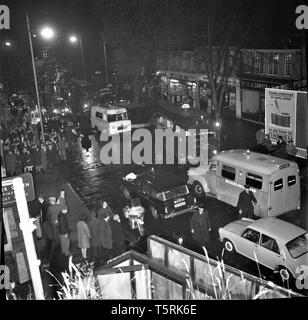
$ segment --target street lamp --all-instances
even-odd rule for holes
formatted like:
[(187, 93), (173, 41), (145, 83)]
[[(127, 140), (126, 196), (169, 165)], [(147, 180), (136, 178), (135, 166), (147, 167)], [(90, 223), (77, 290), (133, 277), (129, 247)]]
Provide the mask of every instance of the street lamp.
[[(33, 49), (32, 38), (28, 13), (26, 13), (26, 17), (28, 33), (31, 55), (33, 71), (37, 101), (38, 109), (40, 117), (40, 122), (42, 138), (43, 144), (45, 144), (45, 138), (43, 122), (43, 121), (40, 102), (39, 91), (38, 87), (36, 70)], [(54, 35), (54, 31), (50, 28), (46, 27), (41, 30), (41, 34), (43, 38), (48, 39), (52, 39)]]
[(53, 29), (50, 27), (44, 27), (41, 31), (40, 33), (43, 38), (47, 40), (49, 40), (53, 39), (55, 34)]
[(81, 35), (80, 34), (78, 38), (76, 35), (72, 35), (69, 37), (69, 41), (74, 44), (75, 43), (79, 42), (81, 54), (82, 65), (83, 71), (83, 76), (84, 82), (86, 79), (85, 64), (84, 59), (84, 55), (82, 41)]
[(11, 42), (7, 41), (3, 44), (5, 44), (5, 46), (10, 47), (12, 45)]

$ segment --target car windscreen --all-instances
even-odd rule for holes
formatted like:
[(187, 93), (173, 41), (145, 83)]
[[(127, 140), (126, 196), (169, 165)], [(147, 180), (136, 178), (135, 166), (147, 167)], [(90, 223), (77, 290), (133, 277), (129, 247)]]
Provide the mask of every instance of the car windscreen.
[(189, 191), (187, 186), (185, 185), (182, 186), (180, 186), (167, 191), (163, 192), (165, 201), (166, 200), (169, 200), (174, 199), (180, 196), (183, 196), (189, 194)]
[(127, 113), (125, 112), (123, 113), (117, 114), (107, 115), (107, 120), (108, 122), (112, 122), (126, 120), (128, 119)]
[(307, 232), (287, 243), (286, 246), (290, 254), (293, 258), (297, 258), (308, 252), (308, 232)]

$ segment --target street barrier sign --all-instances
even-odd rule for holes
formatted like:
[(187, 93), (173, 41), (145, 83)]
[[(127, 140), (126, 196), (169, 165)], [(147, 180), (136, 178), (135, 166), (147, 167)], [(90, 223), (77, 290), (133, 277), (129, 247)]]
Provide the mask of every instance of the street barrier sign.
[[(13, 179), (17, 177), (16, 175), (16, 177), (4, 178), (1, 183), (2, 187), (2, 201), (3, 207), (13, 206), (16, 202), (13, 185)], [(35, 200), (35, 192), (33, 178), (31, 173), (26, 173), (18, 176), (22, 178), (25, 190), (25, 191), (27, 202), (31, 202), (31, 201)]]

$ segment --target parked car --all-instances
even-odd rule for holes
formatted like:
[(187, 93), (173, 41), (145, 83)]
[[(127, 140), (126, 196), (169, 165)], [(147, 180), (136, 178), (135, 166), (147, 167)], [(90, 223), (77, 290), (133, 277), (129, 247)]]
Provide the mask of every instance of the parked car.
[(162, 217), (166, 219), (185, 213), (192, 212), (197, 208), (196, 199), (190, 192), (188, 186), (181, 180), (168, 171), (162, 169), (156, 170), (153, 168), (138, 175), (132, 173), (123, 178), (122, 187), (124, 196), (128, 199), (139, 197), (149, 208), (152, 214), (155, 219)]
[(224, 242), (226, 252), (236, 252), (269, 268), (278, 272), (283, 280), (292, 280), (299, 276), (301, 267), (308, 267), (308, 232), (297, 226), (274, 217), (262, 218), (256, 221), (248, 219), (243, 219), (232, 222), (219, 229), (220, 240)]

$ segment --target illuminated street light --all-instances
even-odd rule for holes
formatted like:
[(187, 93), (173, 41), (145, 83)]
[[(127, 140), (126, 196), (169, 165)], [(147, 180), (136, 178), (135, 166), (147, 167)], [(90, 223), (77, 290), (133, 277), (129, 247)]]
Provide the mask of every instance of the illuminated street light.
[(12, 45), (11, 42), (7, 41), (5, 42), (5, 46), (10, 47)]
[(86, 76), (85, 65), (84, 56), (82, 40), (81, 35), (78, 36), (80, 37), (74, 36), (76, 35), (72, 35), (69, 37), (69, 41), (72, 43), (76, 43), (78, 42), (80, 47), (81, 57), (83, 72), (83, 79), (86, 80)]
[(75, 43), (79, 40), (78, 39), (76, 36), (70, 36), (69, 39), (70, 42)]
[(54, 30), (52, 28), (48, 27), (44, 27), (41, 31), (40, 33), (43, 38), (49, 40), (53, 38), (54, 36)]

